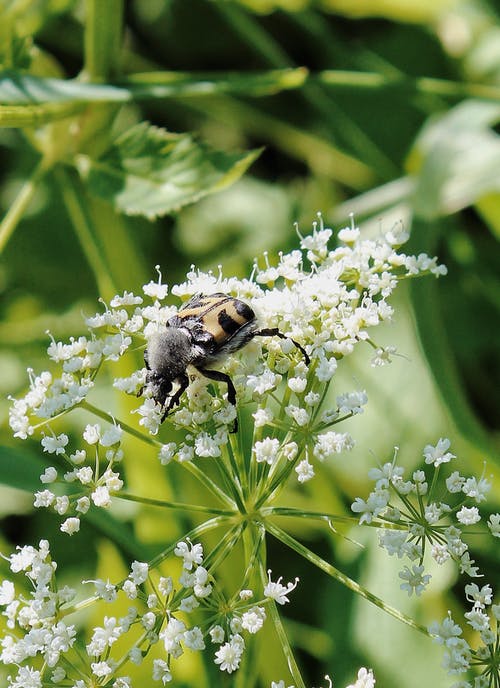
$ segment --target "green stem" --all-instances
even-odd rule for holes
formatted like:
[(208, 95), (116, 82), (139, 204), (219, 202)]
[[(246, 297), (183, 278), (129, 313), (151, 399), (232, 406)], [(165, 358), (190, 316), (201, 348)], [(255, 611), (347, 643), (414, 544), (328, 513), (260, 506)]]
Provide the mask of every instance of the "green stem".
[(84, 49), (84, 74), (91, 81), (104, 81), (118, 73), (119, 69), (119, 58), (122, 42), (123, 20), (123, 0), (87, 0), (85, 6), (86, 11), (85, 22)]
[(371, 593), (362, 586), (296, 540), (280, 528), (266, 520), (266, 530), (280, 541), (292, 549), (319, 568), (354, 592), (395, 618), (427, 636), (429, 636), (427, 629), (393, 607), (387, 604), (377, 596)]
[[(267, 605), (267, 610), (271, 619), (272, 620), (282, 648), (287, 660), (288, 666), (296, 688), (306, 688), (300, 670), (298, 666), (290, 643), (275, 602), (273, 601)], [(267, 585), (267, 573), (264, 566), (261, 563), (260, 570), (260, 574), (263, 586)]]
[(419, 77), (413, 78), (407, 75), (399, 73), (391, 75), (382, 74), (374, 72), (364, 72), (341, 70), (324, 70), (315, 77), (322, 83), (334, 87), (346, 87), (359, 89), (376, 90), (399, 85), (407, 87), (416, 92), (420, 93), (459, 98), (477, 98), (500, 101), (500, 87), (496, 85), (458, 82), (444, 79), (425, 77)]
[(22, 128), (35, 127), (40, 127), (45, 124), (71, 117), (80, 113), (85, 107), (85, 103), (79, 102), (48, 102), (46, 103), (31, 105), (0, 105), (0, 127)]
[[(291, 507), (273, 507), (272, 506), (262, 508), (261, 511), (262, 516), (266, 517), (271, 516), (285, 516), (297, 518), (303, 518), (319, 520), (323, 520), (328, 523), (332, 522), (343, 523), (347, 523), (353, 525), (359, 525), (359, 518), (354, 516), (344, 516), (312, 511), (307, 511), (302, 509)], [(380, 523), (376, 523), (374, 527), (381, 528)], [(373, 525), (371, 524), (363, 524), (366, 525)]]
[[(149, 444), (158, 449), (162, 446), (162, 443), (146, 434), (123, 422), (118, 420), (107, 412), (102, 410), (85, 400), (80, 403), (80, 407), (111, 423), (117, 422), (126, 432), (140, 440)], [(213, 494), (229, 507), (233, 514), (236, 505), (225, 492), (218, 487), (218, 485), (211, 480), (208, 475), (191, 461), (179, 463), (181, 466), (192, 474)]]
[(124, 431), (140, 440), (149, 444), (158, 449), (162, 446), (162, 443), (156, 440), (124, 422), (118, 420), (109, 413), (97, 407), (84, 399), (79, 405), (79, 407), (86, 410), (100, 418), (108, 422), (113, 424), (116, 422)]
[(197, 504), (198, 505), (175, 502), (139, 496), (127, 493), (121, 492), (115, 495), (117, 498), (121, 498), (129, 501), (136, 502), (146, 505), (182, 511), (191, 511), (211, 514), (215, 516), (218, 515), (229, 517), (233, 516), (234, 512), (227, 510), (219, 509)]
[(103, 258), (103, 249), (98, 244), (93, 232), (90, 219), (84, 201), (84, 192), (75, 176), (74, 172), (58, 166), (54, 168), (54, 176), (60, 188), (61, 194), (81, 246), (94, 275), (99, 292), (104, 299), (112, 298), (118, 291), (111, 279), (109, 270)]
[(31, 177), (24, 184), (0, 224), (0, 253), (2, 253), (12, 234), (21, 220), (37, 189), (40, 181), (47, 172), (48, 166), (46, 159), (42, 159), (34, 171)]
[(177, 542), (182, 539), (183, 540), (189, 539), (193, 542), (200, 536), (228, 522), (224, 517), (219, 516), (208, 520), (197, 526), (177, 540), (155, 557), (149, 562), (149, 567), (154, 568), (160, 565), (174, 550), (177, 546)]

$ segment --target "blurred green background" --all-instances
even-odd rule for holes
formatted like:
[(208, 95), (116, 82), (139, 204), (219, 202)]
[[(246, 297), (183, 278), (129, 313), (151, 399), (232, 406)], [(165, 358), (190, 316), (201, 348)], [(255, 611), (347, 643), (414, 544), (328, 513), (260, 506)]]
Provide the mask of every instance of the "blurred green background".
[[(85, 525), (77, 539), (60, 538), (58, 518), (31, 507), (43, 461), (38, 443), (13, 441), (7, 422), (9, 395), (23, 395), (27, 384), (26, 368), (47, 369), (47, 329), (60, 340), (86, 333), (82, 317), (98, 310), (97, 298), (136, 289), (155, 277), (154, 266), (159, 263), (168, 284), (182, 281), (191, 264), (242, 277), (249, 275), (254, 256), (296, 247), (295, 220), (305, 234), (321, 210), (326, 225), (337, 229), (349, 223), (352, 212), (364, 236), (374, 236), (400, 222), (412, 232), (406, 252), (434, 254), (449, 267), (448, 277), (400, 285), (394, 322), (376, 333), (377, 344), (395, 344), (402, 355), (387, 368), (370, 368), (371, 349), (360, 349), (341, 366), (333, 394), (364, 387), (370, 400), (366, 412), (343, 428), (356, 437), (356, 450), (325, 468), (325, 478), (289, 493), (287, 502), (347, 514), (354, 496), (367, 494), (366, 470), (377, 461), (390, 460), (397, 444), (401, 462), (412, 468), (421, 465), (421, 448), (447, 435), (465, 473), (493, 475), (493, 491), (485, 512), (498, 510), (500, 501), (498, 451), (500, 384), (499, 330), (500, 140), (500, 9), (494, 1), (414, 0), (225, 0), (111, 0), (107, 3), (54, 0), (22, 2), (0, 2), (1, 59), (5, 70), (0, 76), (0, 206), (8, 224), (28, 184), (29, 198), (7, 234), (5, 219), (0, 228), (3, 251), (0, 264), (0, 458), (2, 551), (46, 536), (53, 541), (54, 555), (69, 581), (97, 570), (117, 579), (129, 558), (156, 551), (166, 538), (182, 532), (182, 524), (167, 524), (157, 514), (122, 508), (113, 512), (114, 523), (102, 519)], [(281, 549), (270, 549), (270, 563), (276, 572), (302, 581), (287, 610), (287, 625), (308, 685), (317, 685), (328, 672), (339, 687), (353, 679), (356, 666), (373, 666), (381, 687), (449, 686), (440, 664), (441, 650)], [(224, 188), (200, 186), (188, 201), (154, 212), (120, 207), (120, 199), (81, 172), (84, 160), (100, 159), (116, 136), (142, 120), (177, 133), (190, 132), (225, 159), (263, 148), (261, 154), (224, 178)], [(373, 533), (351, 533), (365, 548), (300, 523), (293, 532), (371, 590), (424, 624), (460, 606), (460, 587), (451, 569), (436, 571), (434, 591), (416, 605), (398, 590), (397, 565), (378, 551)], [(13, 82), (28, 75), (74, 79), (80, 75), (68, 107), (87, 103), (88, 110), (63, 120), (56, 96), (41, 101), (40, 112), (11, 92)], [(136, 492), (175, 488), (170, 475), (141, 453), (140, 463), (130, 458), (126, 473)], [(78, 82), (125, 84), (132, 96), (127, 102), (87, 102)], [(499, 554), (491, 542), (472, 541), (473, 554), (491, 584), (498, 584)], [(284, 663), (262, 642), (261, 686), (286, 675)], [(190, 93), (154, 94), (147, 84), (171, 80), (173, 71), (195, 87)], [(131, 409), (104, 384), (98, 393), (104, 406), (121, 417)], [(211, 685), (201, 666), (194, 663), (178, 685)], [(233, 73), (232, 86), (203, 91), (206, 71), (217, 78)], [(256, 72), (268, 76), (273, 85), (259, 93), (244, 80)], [(29, 187), (42, 156), (58, 164)], [(89, 135), (73, 143), (74, 130), (84, 131), (90, 120)], [(292, 69), (288, 83), (270, 70)], [(75, 413), (75, 432), (91, 419)]]

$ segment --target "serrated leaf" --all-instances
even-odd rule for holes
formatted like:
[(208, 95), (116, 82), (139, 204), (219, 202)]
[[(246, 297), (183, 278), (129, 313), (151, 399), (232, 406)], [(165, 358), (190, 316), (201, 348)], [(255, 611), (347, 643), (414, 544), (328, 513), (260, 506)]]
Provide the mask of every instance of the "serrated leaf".
[(458, 211), (470, 205), (485, 195), (500, 190), (500, 138), (490, 127), (500, 119), (500, 104), (480, 101), (470, 101), (461, 104), (439, 119), (431, 121), (424, 129), (416, 144), (410, 163), (419, 168), (413, 200), (414, 213), (423, 218), (431, 219)]
[(77, 167), (90, 192), (111, 202), (118, 211), (131, 215), (143, 215), (151, 219), (172, 212), (209, 194), (220, 190), (237, 180), (260, 154), (260, 150), (240, 154), (214, 150), (202, 143), (195, 142), (189, 134), (176, 134), (144, 123), (135, 126), (120, 136), (107, 152), (97, 160), (81, 155), (76, 158)]

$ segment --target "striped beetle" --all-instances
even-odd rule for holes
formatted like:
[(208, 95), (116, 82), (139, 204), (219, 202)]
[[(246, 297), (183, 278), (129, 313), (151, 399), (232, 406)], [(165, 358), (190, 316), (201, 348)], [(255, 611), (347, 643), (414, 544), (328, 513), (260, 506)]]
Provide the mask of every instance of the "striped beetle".
[[(249, 305), (238, 299), (222, 293), (217, 293), (210, 295), (196, 294), (180, 309), (178, 313), (167, 321), (165, 329), (153, 334), (148, 341), (144, 357), (147, 372), (145, 388), (149, 388), (152, 398), (163, 407), (162, 423), (174, 406), (179, 405), (181, 396), (190, 383), (186, 368), (191, 365), (207, 378), (227, 384), (228, 402), (236, 406), (236, 390), (229, 375), (209, 367), (226, 356), (242, 348), (256, 336), (277, 336), (283, 339), (289, 339), (276, 328), (258, 328), (255, 313)], [(307, 365), (310, 361), (309, 356), (301, 345), (291, 340), (304, 356)], [(178, 389), (170, 396), (174, 382), (178, 383)], [(238, 430), (236, 420), (232, 432)], [(138, 393), (142, 394), (144, 388)]]

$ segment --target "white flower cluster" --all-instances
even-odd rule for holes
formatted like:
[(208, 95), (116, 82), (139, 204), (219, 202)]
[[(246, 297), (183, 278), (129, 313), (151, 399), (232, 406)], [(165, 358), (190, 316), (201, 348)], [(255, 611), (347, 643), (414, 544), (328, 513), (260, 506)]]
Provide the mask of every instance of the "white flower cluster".
[[(41, 482), (48, 487), (34, 494), (34, 507), (39, 508), (52, 508), (58, 515), (66, 517), (61, 526), (61, 532), (71, 535), (79, 531), (80, 525), (80, 517), (87, 513), (91, 505), (105, 509), (111, 506), (112, 495), (118, 493), (123, 486), (123, 481), (113, 468), (123, 458), (123, 452), (120, 446), (124, 430), (117, 424), (112, 424), (104, 431), (99, 423), (85, 426), (82, 436), (84, 443), (83, 447), (71, 452), (67, 450), (69, 439), (66, 434), (43, 436), (41, 442), (44, 452), (55, 455), (65, 462), (67, 469), (60, 476), (56, 466), (48, 466), (40, 477)], [(71, 493), (58, 495), (54, 489), (60, 484), (64, 484)]]
[[(18, 593), (12, 580), (4, 580), (0, 586), (0, 601), (9, 631), (1, 640), (0, 660), (4, 665), (17, 665), (17, 674), (8, 677), (8, 688), (40, 688), (48, 682), (57, 683), (61, 681), (76, 688), (87, 688), (89, 680), (76, 677), (88, 674), (92, 686), (104, 683), (115, 688), (132, 688), (132, 678), (121, 674), (124, 663), (141, 664), (153, 645), (162, 644), (162, 656), (152, 661), (152, 678), (164, 684), (172, 680), (172, 661), (183, 655), (185, 648), (195, 652), (205, 650), (205, 637), (218, 646), (214, 659), (221, 671), (231, 673), (238, 668), (245, 647), (244, 632), (255, 634), (261, 629), (266, 618), (265, 605), (273, 600), (282, 605), (289, 601), (287, 596), (296, 586), (298, 581), (284, 585), (271, 579), (271, 570), (262, 600), (252, 601), (254, 592), (245, 588), (231, 604), (211, 599), (215, 581), (203, 563), (203, 545), (186, 540), (177, 544), (173, 553), (182, 560), (182, 571), (176, 584), (171, 576), (159, 576), (156, 583), (152, 583), (150, 567), (145, 562), (133, 561), (128, 577), (118, 585), (105, 580), (83, 581), (94, 585), (95, 598), (112, 605), (122, 592), (131, 603), (125, 616), (105, 615), (101, 625), (94, 627), (84, 648), (76, 645), (77, 627), (65, 621), (80, 605), (71, 606), (76, 594), (74, 590), (64, 587), (58, 589), (56, 575), (57, 564), (51, 559), (48, 541), (41, 541), (38, 549), (30, 546), (20, 547), (8, 559), (13, 574), (23, 572), (33, 588), (29, 599)], [(185, 619), (202, 605), (213, 620), (204, 630), (198, 624), (188, 626)], [(120, 639), (120, 656), (111, 656), (115, 643)], [(123, 641), (130, 631), (128, 645)]]
[[(255, 459), (272, 465), (281, 457), (292, 462), (300, 483), (314, 476), (312, 460), (323, 461), (354, 444), (347, 434), (328, 431), (331, 426), (361, 411), (367, 400), (365, 391), (340, 394), (335, 408), (322, 408), (326, 387), (336, 372), (339, 360), (351, 353), (357, 344), (364, 341), (374, 347), (368, 330), (390, 319), (393, 311), (388, 301), (399, 280), (419, 274), (443, 275), (447, 270), (425, 254), (415, 257), (399, 252), (397, 247), (407, 238), (404, 231), (394, 229), (374, 240), (362, 239), (360, 230), (353, 225), (338, 232), (336, 249), (328, 246), (333, 233), (320, 222), (309, 236), (300, 237), (300, 248), (281, 255), (273, 266), (266, 254), (263, 265), (256, 262), (250, 279), (225, 278), (192, 269), (185, 282), (168, 289), (161, 278), (144, 286), (141, 297), (128, 292), (114, 297), (104, 311), (86, 319), (90, 334), (66, 343), (52, 341), (48, 349), (49, 357), (63, 369), (58, 376), (45, 371), (36, 377), (30, 370), (30, 389), (24, 397), (13, 401), (10, 411), (10, 424), (15, 436), (26, 440), (40, 425), (50, 429), (50, 419), (77, 406), (86, 406), (101, 365), (114, 362), (131, 350), (144, 347), (149, 337), (163, 327), (179, 310), (161, 303), (169, 293), (183, 299), (199, 293), (210, 294), (221, 292), (249, 302), (262, 328), (278, 328), (288, 339), (256, 337), (243, 351), (220, 362), (224, 372), (230, 375), (236, 387), (238, 404), (253, 404), (255, 425), (262, 433), (254, 447)], [(235, 423), (235, 409), (221, 396), (221, 385), (208, 383), (190, 369), (191, 383), (167, 421), (184, 433), (181, 440), (164, 445), (159, 452), (161, 463), (220, 457), (228, 441), (228, 433)], [(164, 410), (152, 398), (146, 382), (146, 368), (142, 368), (125, 378), (115, 377), (114, 388), (131, 395), (144, 394), (135, 411), (139, 425), (151, 435), (158, 434)], [(273, 440), (285, 426), (301, 438), (307, 438), (306, 452), (295, 452), (293, 442), (277, 451)], [(389, 362), (395, 347), (375, 348), (374, 366)], [(291, 339), (303, 346), (311, 360), (309, 367)], [(47, 432), (44, 448), (56, 441)], [(276, 403), (276, 395), (286, 398), (286, 403)], [(54, 451), (64, 453), (64, 445), (59, 444)]]
[[(404, 469), (394, 461), (369, 471), (369, 478), (375, 481), (375, 487), (366, 500), (357, 497), (351, 507), (354, 512), (360, 514), (359, 524), (375, 521), (391, 525), (379, 530), (379, 544), (391, 555), (408, 558), (412, 563), (411, 568), (405, 565), (399, 576), (403, 581), (401, 588), (411, 594), (420, 595), (430, 581), (431, 576), (424, 573), (424, 554), (428, 547), (432, 557), (439, 565), (451, 559), (459, 563), (461, 573), (474, 577), (480, 575), (474, 560), (470, 558), (468, 545), (463, 538), (467, 527), (478, 523), (481, 519), (477, 504), (485, 500), (491, 484), (484, 478), (464, 477), (457, 471), (451, 472), (444, 481), (449, 498), (447, 502), (435, 499), (436, 478), (429, 479), (424, 470), (416, 470), (407, 481), (404, 476)], [(456, 457), (448, 451), (450, 444), (449, 439), (440, 439), (435, 446), (427, 445), (423, 452), (425, 463), (433, 466), (435, 472)], [(492, 535), (500, 537), (500, 514), (492, 514), (487, 524)]]
[(16, 552), (9, 557), (10, 570), (15, 574), (23, 572), (28, 579), (33, 590), (27, 599), (22, 595), (17, 596), (14, 582), (5, 579), (0, 586), (0, 603), (4, 608), (3, 614), (6, 618), (8, 631), (2, 638), (0, 660), (4, 665), (14, 665), (18, 667), (17, 674), (8, 677), (8, 687), (13, 688), (41, 688), (43, 679), (42, 672), (26, 663), (38, 656), (42, 658), (47, 676), (59, 675), (64, 656), (73, 647), (76, 637), (75, 625), (67, 623), (60, 611), (72, 601), (76, 592), (68, 587), (58, 589), (55, 583), (56, 563), (51, 560), (48, 541), (41, 540), (38, 549), (31, 546), (18, 547)]
[[(376, 682), (372, 670), (361, 667), (358, 672), (356, 681), (352, 684), (350, 684), (345, 688), (374, 688)], [(279, 682), (271, 681), (271, 688), (285, 688), (285, 684), (284, 680), (277, 681)], [(325, 678), (327, 682), (327, 688), (333, 688), (333, 683), (330, 677), (326, 674)], [(294, 686), (292, 685), (287, 688), (294, 688)]]
[(500, 644), (500, 604), (493, 604), (493, 589), (488, 583), (480, 588), (477, 584), (471, 583), (465, 586), (465, 597), (472, 607), (464, 615), (466, 623), (475, 631), (479, 641), (474, 648), (462, 635), (464, 630), (453, 619), (450, 611), (442, 623), (434, 622), (429, 626), (429, 633), (433, 636), (435, 641), (444, 647), (443, 667), (452, 675), (464, 674), (474, 667), (475, 678), (471, 680), (462, 680), (454, 685), (458, 688), (479, 688), (499, 685), (500, 678), (500, 658), (498, 654), (498, 648)]

